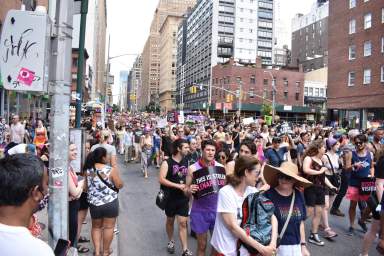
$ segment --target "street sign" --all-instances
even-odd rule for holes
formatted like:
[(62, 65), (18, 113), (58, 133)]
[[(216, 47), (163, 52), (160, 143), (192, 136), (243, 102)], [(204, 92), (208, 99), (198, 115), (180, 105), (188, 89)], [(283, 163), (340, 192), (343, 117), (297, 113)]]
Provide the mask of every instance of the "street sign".
[(49, 70), (48, 65), (50, 45), (49, 30), (49, 19), (47, 14), (38, 12), (15, 10), (9, 10), (3, 25), (3, 29), (0, 42), (0, 66), (4, 87), (9, 90), (20, 91), (26, 91), (43, 92), (47, 91), (48, 78)]

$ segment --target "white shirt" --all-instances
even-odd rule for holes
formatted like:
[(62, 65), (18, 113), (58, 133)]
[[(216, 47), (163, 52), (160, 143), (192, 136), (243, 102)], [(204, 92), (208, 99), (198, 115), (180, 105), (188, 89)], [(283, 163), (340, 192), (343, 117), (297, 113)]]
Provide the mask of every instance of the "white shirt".
[(216, 220), (212, 237), (211, 244), (218, 252), (223, 254), (227, 256), (237, 256), (237, 243), (238, 239), (228, 228), (225, 224), (223, 219), (221, 213), (234, 213), (237, 217), (238, 224), (240, 227), (242, 216), (242, 205), (244, 200), (249, 194), (257, 192), (257, 188), (248, 186), (243, 196), (239, 196), (231, 185), (225, 185), (219, 192), (218, 198), (217, 213)]
[(18, 143), (23, 143), (24, 136), (25, 130), (24, 125), (19, 122), (16, 124), (11, 124), (11, 129), (10, 127), (11, 133), (11, 141), (20, 144)]
[(0, 254), (3, 255), (22, 256), (26, 255), (31, 256), (54, 256), (52, 249), (48, 245), (48, 244), (41, 240), (32, 236), (32, 235), (28, 229), (24, 227), (18, 227), (5, 225), (0, 223), (0, 246), (1, 250)]
[(27, 144), (19, 144), (15, 146), (8, 150), (8, 153), (9, 155), (22, 154), (26, 153)]

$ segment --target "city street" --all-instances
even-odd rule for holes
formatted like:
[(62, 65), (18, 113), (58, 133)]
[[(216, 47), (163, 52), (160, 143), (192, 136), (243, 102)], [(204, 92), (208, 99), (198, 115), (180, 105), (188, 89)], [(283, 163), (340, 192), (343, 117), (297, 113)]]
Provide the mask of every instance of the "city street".
[[(119, 247), (120, 255), (127, 256), (144, 256), (151, 255), (164, 256), (169, 255), (166, 251), (167, 238), (165, 231), (165, 214), (155, 206), (155, 198), (159, 188), (157, 178), (158, 170), (152, 167), (149, 173), (149, 178), (145, 180), (140, 171), (140, 164), (133, 164), (125, 165), (120, 157), (119, 159), (119, 166), (125, 186), (120, 193), (119, 240)], [(311, 255), (315, 256), (338, 255), (344, 255), (355, 256), (359, 255), (363, 237), (363, 233), (358, 230), (356, 236), (350, 237), (345, 234), (348, 226), (347, 218), (342, 218), (331, 216), (330, 220), (332, 228), (340, 235), (332, 242), (325, 240), (325, 247), (320, 247), (314, 246), (309, 244)], [(190, 248), (194, 252), (196, 248), (196, 242), (193, 238), (189, 237), (188, 242)], [(175, 255), (181, 255), (180, 244), (176, 234), (176, 251)], [(376, 243), (372, 247), (369, 255), (379, 255), (375, 249)], [(347, 201), (343, 200), (342, 211), (347, 213)], [(309, 222), (307, 222), (307, 235), (308, 231)]]

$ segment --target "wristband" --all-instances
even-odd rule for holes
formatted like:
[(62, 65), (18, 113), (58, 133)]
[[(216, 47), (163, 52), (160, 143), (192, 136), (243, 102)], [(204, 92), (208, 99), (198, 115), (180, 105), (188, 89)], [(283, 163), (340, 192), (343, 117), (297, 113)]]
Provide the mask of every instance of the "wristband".
[(300, 245), (302, 246), (306, 246), (308, 244), (305, 242), (301, 242)]

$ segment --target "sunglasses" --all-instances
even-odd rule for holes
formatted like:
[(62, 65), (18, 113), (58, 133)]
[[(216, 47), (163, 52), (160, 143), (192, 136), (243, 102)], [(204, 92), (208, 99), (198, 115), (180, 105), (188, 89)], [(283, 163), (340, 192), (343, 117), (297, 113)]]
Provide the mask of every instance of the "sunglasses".
[(290, 180), (288, 181), (293, 180), (293, 178), (287, 175), (283, 174), (279, 174), (278, 177), (278, 179), (288, 180)]
[(355, 144), (358, 145), (363, 145), (364, 143), (360, 141), (356, 141)]
[(223, 155), (218, 156), (222, 159), (226, 159), (226, 157), (227, 156)]

